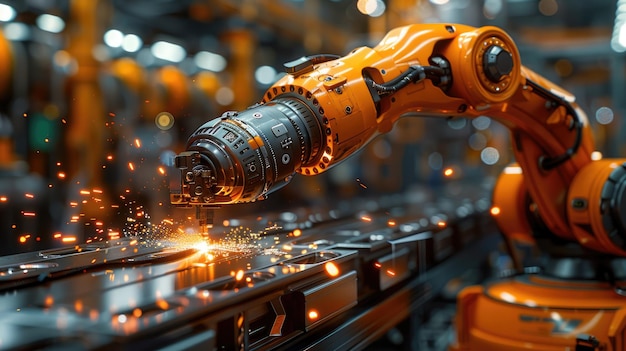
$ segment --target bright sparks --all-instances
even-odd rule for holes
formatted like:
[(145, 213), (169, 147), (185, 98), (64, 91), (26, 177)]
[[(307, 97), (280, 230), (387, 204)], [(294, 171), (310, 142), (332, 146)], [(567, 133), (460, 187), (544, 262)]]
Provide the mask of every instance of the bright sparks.
[(338, 276), (340, 272), (339, 269), (335, 263), (331, 262), (327, 262), (325, 265), (325, 269), (328, 274), (332, 277), (334, 277)]
[(491, 215), (495, 216), (499, 215), (501, 211), (499, 207), (495, 206), (493, 207), (492, 207), (490, 211)]
[(141, 140), (138, 138), (137, 137), (134, 141), (134, 143), (137, 148), (141, 148)]
[(308, 313), (308, 318), (311, 320), (317, 320), (319, 317), (319, 313), (315, 310), (310, 310)]
[(128, 162), (128, 169), (129, 167), (130, 171), (134, 171), (135, 169), (135, 167), (133, 163), (132, 162)]
[(238, 281), (241, 281), (243, 279), (244, 275), (244, 271), (242, 270), (238, 270), (235, 275), (235, 279)]
[(192, 246), (195, 249), (199, 252), (203, 254), (208, 254), (210, 249), (209, 245), (206, 240), (202, 240)]

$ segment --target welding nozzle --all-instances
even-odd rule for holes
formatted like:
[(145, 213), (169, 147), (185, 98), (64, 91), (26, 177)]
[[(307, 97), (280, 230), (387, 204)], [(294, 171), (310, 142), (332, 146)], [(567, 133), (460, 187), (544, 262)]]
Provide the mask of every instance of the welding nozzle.
[(196, 206), (196, 218), (198, 221), (200, 229), (200, 233), (204, 236), (208, 236), (209, 232), (209, 229), (213, 228), (214, 222), (214, 213), (215, 207), (208, 207)]

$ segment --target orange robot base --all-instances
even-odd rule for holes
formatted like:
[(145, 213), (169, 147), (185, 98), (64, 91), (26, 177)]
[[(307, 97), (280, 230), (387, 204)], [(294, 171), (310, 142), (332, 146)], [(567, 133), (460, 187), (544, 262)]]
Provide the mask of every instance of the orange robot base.
[[(517, 351), (528, 350), (562, 351), (567, 350), (597, 350), (616, 351), (625, 349), (626, 305), (626, 297), (619, 294), (614, 287), (605, 282), (568, 280), (535, 275), (522, 275), (482, 286), (474, 286), (464, 289), (457, 297), (458, 307), (456, 319), (457, 339), (456, 343), (450, 347), (450, 351), (497, 350)], [(594, 342), (588, 341), (589, 336), (594, 336)]]

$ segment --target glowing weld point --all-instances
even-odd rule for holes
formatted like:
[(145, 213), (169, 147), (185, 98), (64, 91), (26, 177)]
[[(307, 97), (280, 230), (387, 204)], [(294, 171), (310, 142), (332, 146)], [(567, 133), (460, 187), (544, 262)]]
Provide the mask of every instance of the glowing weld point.
[(308, 313), (308, 318), (311, 320), (317, 320), (319, 317), (319, 313), (315, 310), (310, 310)]
[(325, 268), (326, 272), (332, 277), (335, 277), (339, 275), (339, 268), (332, 262), (328, 262), (325, 264)]
[(239, 270), (235, 275), (235, 279), (238, 281), (242, 280), (244, 275), (244, 271), (243, 270)]
[(493, 207), (492, 207), (490, 211), (491, 215), (495, 216), (499, 215), (501, 211), (499, 207), (495, 206)]

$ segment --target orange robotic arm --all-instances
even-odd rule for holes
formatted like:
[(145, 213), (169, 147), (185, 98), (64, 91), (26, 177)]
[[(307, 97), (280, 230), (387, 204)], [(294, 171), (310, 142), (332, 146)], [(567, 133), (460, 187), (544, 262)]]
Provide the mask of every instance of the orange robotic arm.
[(186, 151), (177, 157), (176, 163), (181, 172), (181, 192), (171, 194), (172, 203), (179, 206), (195, 206), (204, 225), (211, 222), (209, 211), (219, 205), (255, 201), (287, 184), (295, 172), (307, 175), (322, 173), (364, 146), (376, 135), (390, 131), (396, 121), (406, 115), (478, 117), (484, 115), (494, 118), (511, 130), (514, 155), (520, 167), (514, 172), (506, 171), (494, 195), (494, 205), (499, 208), (498, 222), (506, 235), (531, 237), (533, 230), (540, 227), (561, 238), (577, 241), (584, 247), (597, 251), (625, 256), (622, 233), (626, 231), (626, 166), (621, 165), (625, 160), (592, 161), (593, 141), (586, 117), (568, 93), (521, 65), (519, 53), (512, 39), (499, 28), (441, 24), (418, 24), (393, 29), (373, 48), (361, 47), (342, 57), (318, 55), (285, 64), (288, 74), (267, 90), (261, 103), (241, 112), (230, 112), (203, 125), (190, 137)]

